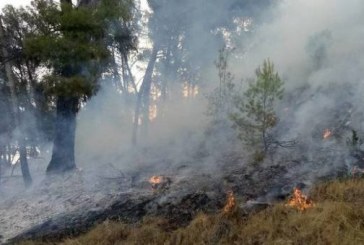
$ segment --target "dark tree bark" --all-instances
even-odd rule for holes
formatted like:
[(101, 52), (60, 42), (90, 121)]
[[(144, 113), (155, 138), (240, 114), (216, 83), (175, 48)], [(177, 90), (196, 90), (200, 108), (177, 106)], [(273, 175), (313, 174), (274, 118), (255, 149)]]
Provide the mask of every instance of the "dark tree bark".
[[(54, 132), (53, 147), (51, 160), (47, 168), (46, 173), (49, 174), (60, 174), (65, 172), (74, 170), (76, 167), (74, 154), (75, 140), (76, 121), (76, 117), (78, 110), (79, 102), (79, 98), (74, 96), (64, 95), (58, 95), (56, 103), (56, 114)], [(71, 65), (63, 67), (62, 72), (63, 77), (70, 77), (78, 73)], [(63, 13), (66, 13), (68, 10), (64, 7), (68, 4), (72, 5), (72, 0), (61, 0), (61, 8)], [(80, 5), (83, 5), (82, 0)]]
[(55, 126), (55, 132), (53, 148), (52, 157), (50, 162), (47, 168), (47, 174), (57, 173), (61, 173), (72, 170), (76, 168), (74, 153), (75, 143), (76, 116), (78, 110), (79, 100), (77, 97), (71, 97), (59, 96), (57, 100), (56, 108), (57, 112)]
[(20, 159), (21, 170), (22, 172), (23, 178), (25, 185), (26, 186), (30, 186), (32, 183), (32, 179), (31, 177), (29, 168), (27, 158), (27, 153), (26, 148), (24, 143), (22, 142), (19, 147)]

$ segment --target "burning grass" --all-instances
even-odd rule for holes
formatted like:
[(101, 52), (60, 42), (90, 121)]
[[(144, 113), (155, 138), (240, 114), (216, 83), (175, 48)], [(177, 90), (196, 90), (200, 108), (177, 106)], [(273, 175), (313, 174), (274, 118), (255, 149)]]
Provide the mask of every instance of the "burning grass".
[(314, 205), (312, 201), (305, 195), (304, 195), (300, 189), (296, 188), (295, 188), (293, 192), (293, 194), (286, 205), (287, 206), (295, 208), (301, 211), (305, 211), (307, 209), (314, 207)]
[[(364, 188), (364, 179), (349, 179), (335, 181), (321, 184), (315, 187), (310, 194), (315, 205), (302, 212), (296, 209), (287, 207), (287, 201), (249, 216), (243, 216), (237, 208), (229, 216), (222, 213), (211, 215), (199, 214), (188, 226), (173, 230), (169, 229), (166, 221), (155, 218), (149, 218), (136, 225), (128, 225), (110, 222), (106, 222), (98, 226), (86, 234), (77, 238), (64, 241), (61, 245), (92, 245), (101, 244), (105, 245), (118, 244), (225, 244), (364, 244)], [(32, 245), (41, 243), (22, 243), (28, 245)]]
[(233, 192), (231, 191), (230, 190), (227, 194), (227, 200), (225, 205), (223, 209), (224, 214), (225, 213), (229, 213), (233, 212), (236, 207), (236, 199)]

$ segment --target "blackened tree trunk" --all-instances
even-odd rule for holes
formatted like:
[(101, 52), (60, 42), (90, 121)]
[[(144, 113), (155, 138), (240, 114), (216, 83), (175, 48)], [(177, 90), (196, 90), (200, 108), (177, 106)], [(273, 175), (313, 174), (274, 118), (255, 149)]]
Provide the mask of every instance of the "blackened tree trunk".
[(47, 174), (57, 173), (61, 173), (72, 170), (76, 168), (74, 152), (75, 146), (76, 115), (78, 110), (79, 100), (77, 97), (73, 97), (59, 96), (57, 100), (56, 108), (57, 112), (55, 126), (55, 133), (54, 137), (52, 157), (47, 169)]

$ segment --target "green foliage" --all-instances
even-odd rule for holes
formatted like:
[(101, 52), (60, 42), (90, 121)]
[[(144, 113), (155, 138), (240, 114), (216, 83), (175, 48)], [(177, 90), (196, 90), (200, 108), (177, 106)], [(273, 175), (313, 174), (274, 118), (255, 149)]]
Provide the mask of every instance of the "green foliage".
[(238, 97), (237, 102), (237, 112), (231, 114), (231, 118), (239, 132), (239, 137), (246, 145), (251, 147), (256, 151), (256, 155), (261, 159), (261, 155), (266, 153), (273, 142), (273, 138), (269, 131), (277, 124), (278, 120), (275, 110), (277, 102), (283, 98), (284, 89), (283, 88), (284, 83), (279, 76), (277, 72), (275, 72), (273, 63), (269, 59), (264, 61), (263, 66), (258, 68), (256, 71), (256, 80), (251, 81), (248, 88), (244, 94)]
[(97, 81), (101, 74), (106, 68), (110, 56), (108, 46), (106, 39), (109, 33), (109, 26), (112, 21), (126, 21), (130, 20), (130, 8), (133, 1), (127, 0), (123, 1), (109, 0), (102, 0), (97, 7), (83, 6), (74, 7), (67, 3), (62, 3), (61, 8), (56, 4), (51, 1), (40, 0), (36, 0), (28, 11), (33, 17), (29, 18), (31, 22), (36, 22), (37, 30), (26, 38), (24, 42), (25, 46), (25, 52), (29, 59), (37, 60), (45, 66), (51, 71), (51, 75), (45, 77), (44, 81), (48, 86), (48, 91), (55, 95), (86, 97), (91, 96), (97, 89)]

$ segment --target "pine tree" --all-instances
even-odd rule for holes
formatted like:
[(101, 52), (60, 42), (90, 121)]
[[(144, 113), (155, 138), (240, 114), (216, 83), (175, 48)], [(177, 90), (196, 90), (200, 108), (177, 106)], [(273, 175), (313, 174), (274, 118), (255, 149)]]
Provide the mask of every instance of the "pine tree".
[(239, 132), (239, 136), (246, 145), (256, 150), (256, 156), (264, 157), (274, 140), (270, 132), (273, 127), (277, 125), (278, 119), (275, 110), (278, 101), (282, 99), (284, 91), (283, 87), (284, 83), (281, 79), (279, 75), (274, 69), (274, 64), (268, 59), (264, 61), (263, 65), (256, 70), (256, 79), (252, 81), (244, 94), (240, 98), (237, 103), (237, 112), (232, 114), (231, 118)]
[(37, 60), (50, 71), (43, 80), (48, 92), (55, 98), (56, 112), (55, 127), (52, 157), (47, 169), (47, 173), (57, 173), (75, 169), (76, 166), (74, 156), (76, 122), (76, 116), (79, 109), (80, 102), (89, 98), (97, 91), (99, 78), (107, 66), (110, 55), (106, 40), (110, 34), (108, 28), (113, 21), (129, 21), (130, 15), (131, 1), (104, 0), (97, 2), (95, 6), (82, 5), (75, 8), (70, 0), (63, 0), (60, 7), (52, 1), (36, 0), (31, 11), (38, 28), (36, 32), (25, 40), (25, 52), (32, 60)]

